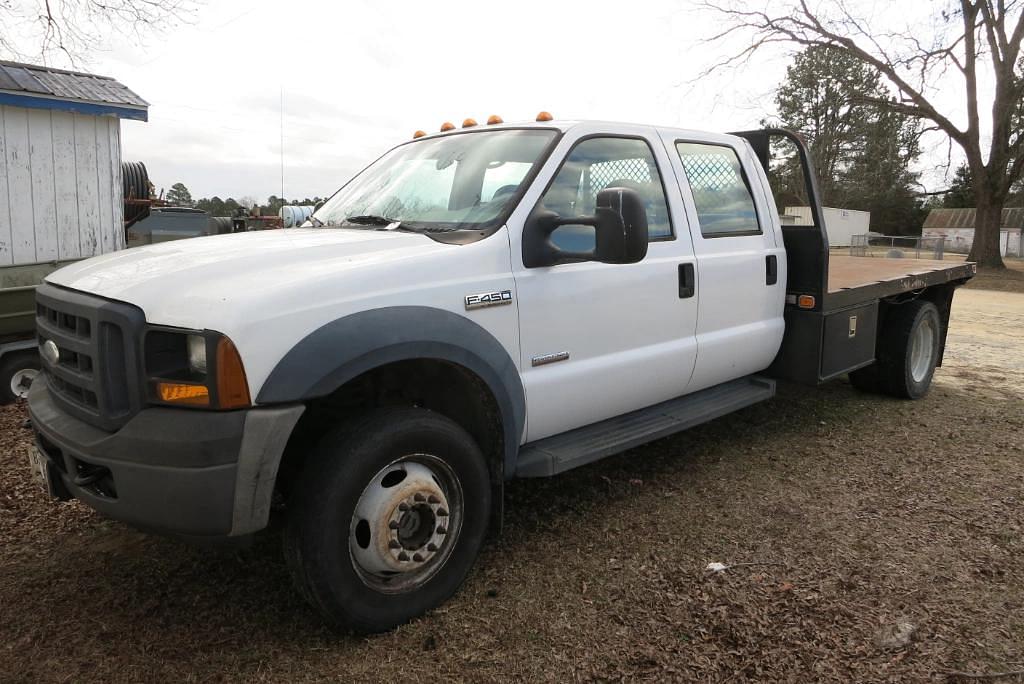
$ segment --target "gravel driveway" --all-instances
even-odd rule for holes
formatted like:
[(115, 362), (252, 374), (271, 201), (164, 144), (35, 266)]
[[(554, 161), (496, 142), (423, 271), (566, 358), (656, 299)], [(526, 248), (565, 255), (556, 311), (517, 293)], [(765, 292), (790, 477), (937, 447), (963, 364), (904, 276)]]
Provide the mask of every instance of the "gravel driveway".
[[(1024, 294), (966, 289), (957, 294), (945, 364), (926, 400), (906, 402), (859, 394), (843, 380), (818, 390), (784, 386), (778, 398), (697, 429), (553, 479), (515, 482), (509, 487), (505, 535), (489, 545), (462, 593), (435, 613), (386, 635), (365, 639), (329, 634), (292, 591), (279, 553), (280, 533), (272, 528), (249, 550), (211, 551), (143, 535), (75, 504), (45, 501), (23, 463), (29, 437), (20, 406), (0, 411), (0, 679), (7, 681), (370, 681), (623, 680), (956, 681), (955, 671), (996, 673), (1024, 667)], [(705, 570), (710, 561), (733, 566), (721, 573)]]

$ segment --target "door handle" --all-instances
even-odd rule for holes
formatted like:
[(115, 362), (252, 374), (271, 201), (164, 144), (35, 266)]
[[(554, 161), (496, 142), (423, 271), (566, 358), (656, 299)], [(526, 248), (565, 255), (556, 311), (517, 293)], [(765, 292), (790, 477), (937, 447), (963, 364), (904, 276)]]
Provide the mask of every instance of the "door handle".
[(679, 276), (679, 298), (689, 298), (694, 296), (695, 292), (695, 272), (693, 263), (679, 264), (678, 270)]
[(768, 255), (766, 258), (766, 285), (775, 285), (778, 281), (778, 263), (776, 255)]

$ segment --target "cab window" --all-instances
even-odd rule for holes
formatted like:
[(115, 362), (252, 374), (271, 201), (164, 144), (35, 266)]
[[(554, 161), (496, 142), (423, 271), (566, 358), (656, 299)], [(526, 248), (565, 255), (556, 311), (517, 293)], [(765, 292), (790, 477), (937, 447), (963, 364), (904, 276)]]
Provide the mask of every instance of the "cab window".
[[(673, 234), (667, 206), (664, 188), (653, 154), (647, 142), (638, 138), (598, 137), (582, 140), (572, 149), (541, 201), (544, 208), (555, 212), (562, 217), (586, 216), (594, 214), (597, 193), (606, 188), (628, 188), (636, 191), (644, 201), (647, 216), (650, 241), (671, 238)], [(591, 250), (595, 247), (594, 228), (581, 225), (564, 225), (555, 230), (551, 237), (553, 243), (563, 251), (582, 252)]]
[(693, 196), (701, 232), (704, 237), (717, 237), (761, 234), (761, 230), (749, 184), (737, 154), (730, 146), (684, 142), (677, 142), (676, 147)]

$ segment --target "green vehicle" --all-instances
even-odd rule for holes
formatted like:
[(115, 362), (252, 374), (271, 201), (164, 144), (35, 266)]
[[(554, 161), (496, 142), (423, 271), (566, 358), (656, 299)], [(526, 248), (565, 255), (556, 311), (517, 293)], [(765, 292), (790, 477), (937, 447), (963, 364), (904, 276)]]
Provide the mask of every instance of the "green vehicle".
[(39, 367), (39, 363), (35, 338), (35, 289), (49, 273), (76, 260), (65, 260), (1, 267), (0, 272), (0, 403), (8, 403), (26, 395)]

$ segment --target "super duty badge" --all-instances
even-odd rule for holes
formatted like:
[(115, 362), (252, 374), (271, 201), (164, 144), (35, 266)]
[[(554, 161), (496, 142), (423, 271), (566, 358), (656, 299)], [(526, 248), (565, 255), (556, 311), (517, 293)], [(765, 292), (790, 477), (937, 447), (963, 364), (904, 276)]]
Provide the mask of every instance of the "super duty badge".
[(465, 308), (469, 310), (493, 306), (507, 305), (512, 303), (512, 295), (510, 290), (499, 291), (469, 295), (465, 295)]

